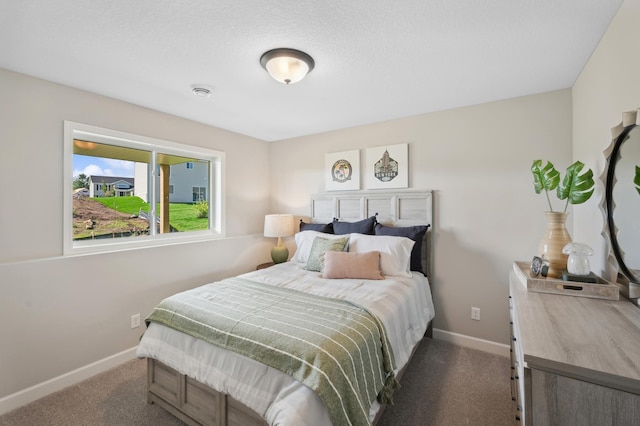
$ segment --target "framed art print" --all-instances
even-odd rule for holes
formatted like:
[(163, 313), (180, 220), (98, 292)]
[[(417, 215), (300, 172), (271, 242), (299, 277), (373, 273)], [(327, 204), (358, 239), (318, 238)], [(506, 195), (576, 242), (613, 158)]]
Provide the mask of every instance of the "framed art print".
[(327, 191), (344, 190), (360, 190), (360, 161), (359, 150), (348, 151), (335, 153), (327, 153), (325, 159), (325, 186)]
[(367, 149), (365, 159), (366, 163), (365, 172), (365, 181), (367, 189), (408, 188), (408, 144), (403, 144), (389, 145)]

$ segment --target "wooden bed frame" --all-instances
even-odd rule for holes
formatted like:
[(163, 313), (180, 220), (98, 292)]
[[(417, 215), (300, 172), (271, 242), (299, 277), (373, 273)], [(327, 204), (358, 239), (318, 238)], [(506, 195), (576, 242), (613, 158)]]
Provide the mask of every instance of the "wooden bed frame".
[[(269, 426), (266, 421), (254, 411), (228, 395), (217, 391), (187, 376), (180, 373), (157, 360), (147, 358), (148, 374), (148, 385), (147, 402), (151, 404), (155, 403), (162, 407), (187, 424), (193, 426)], [(417, 344), (413, 350), (408, 362), (397, 374), (397, 380), (400, 381), (418, 346)], [(387, 406), (382, 405), (372, 424), (376, 424)]]
[[(315, 223), (327, 223), (336, 218), (346, 221), (356, 221), (376, 215), (379, 223), (391, 226), (431, 225), (423, 241), (423, 270), (426, 271), (432, 286), (432, 242), (433, 238), (432, 191), (397, 190), (395, 191), (380, 191), (330, 192), (311, 196), (311, 221)], [(147, 358), (148, 367), (147, 382), (148, 386), (147, 401), (151, 404), (156, 403), (187, 424), (193, 426), (264, 426), (269, 425), (260, 415), (231, 397), (180, 373), (157, 360)], [(399, 381), (419, 345), (415, 346), (407, 364), (398, 373), (397, 377)], [(373, 423), (376, 424), (385, 409), (384, 404), (376, 415)], [(430, 321), (425, 336), (432, 337), (432, 325)]]

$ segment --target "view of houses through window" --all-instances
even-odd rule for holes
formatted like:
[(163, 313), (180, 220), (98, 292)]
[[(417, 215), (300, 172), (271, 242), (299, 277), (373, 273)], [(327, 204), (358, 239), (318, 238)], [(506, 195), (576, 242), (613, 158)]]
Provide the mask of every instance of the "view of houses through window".
[[(110, 239), (135, 238), (147, 239), (161, 234), (186, 233), (212, 230), (212, 224), (219, 223), (219, 219), (214, 217), (217, 210), (209, 208), (214, 194), (212, 187), (216, 160), (196, 151), (177, 154), (175, 149), (138, 144), (129, 140), (124, 143), (106, 138), (86, 137), (80, 134), (74, 136), (72, 143), (72, 163), (73, 175), (71, 232), (74, 244), (90, 241)], [(214, 196), (213, 203), (219, 205), (219, 200)]]

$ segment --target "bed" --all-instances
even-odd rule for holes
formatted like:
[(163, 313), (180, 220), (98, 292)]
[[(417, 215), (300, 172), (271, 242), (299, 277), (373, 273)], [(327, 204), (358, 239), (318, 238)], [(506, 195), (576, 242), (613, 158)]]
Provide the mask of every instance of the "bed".
[[(311, 222), (318, 226), (296, 234), (297, 249), (291, 261), (200, 287), (180, 296), (188, 299), (187, 305), (195, 305), (193, 297), (202, 297), (204, 304), (225, 299), (215, 310), (215, 315), (226, 316), (227, 303), (233, 305), (232, 292), (264, 304), (270, 296), (281, 303), (254, 327), (262, 328), (280, 312), (298, 310), (308, 317), (314, 312), (319, 324), (332, 314), (306, 310), (302, 305), (309, 297), (311, 305), (326, 301), (335, 302), (339, 309), (361, 309), (381, 324), (382, 346), (387, 342), (391, 361), (379, 361), (387, 370), (379, 372), (391, 386), (401, 375), (424, 334), (429, 335), (434, 312), (429, 285), (432, 230), (426, 230), (417, 251), (395, 232), (400, 229), (432, 224), (431, 191), (396, 191), (391, 192), (358, 192), (318, 194), (311, 198)], [(155, 317), (147, 328), (138, 348), (137, 355), (148, 359), (148, 402), (158, 404), (189, 425), (298, 425), (375, 424), (384, 408), (380, 395), (367, 405), (360, 405), (362, 417), (353, 416), (327, 397), (327, 391), (310, 389), (318, 380), (307, 373), (314, 368), (315, 359), (302, 369), (296, 364), (288, 375), (282, 371), (277, 361), (262, 363), (251, 358), (259, 345), (242, 351), (228, 350), (205, 338), (199, 338), (165, 325)], [(379, 279), (343, 276), (344, 257), (349, 255), (347, 265), (353, 265), (354, 256), (370, 257), (372, 251), (378, 254), (384, 275)], [(357, 232), (327, 234), (316, 231), (319, 225), (333, 223), (333, 218), (340, 218), (340, 228), (349, 231), (375, 217), (380, 235), (364, 235)], [(306, 270), (317, 254), (318, 243), (339, 245), (346, 237), (348, 254), (338, 249), (320, 257), (328, 262), (322, 270)], [(363, 359), (363, 350), (351, 350), (350, 360)], [(417, 260), (423, 273), (402, 266), (405, 261), (414, 266)], [(244, 296), (245, 291), (260, 291), (260, 297)], [(334, 387), (332, 391), (342, 401), (343, 392)], [(322, 278), (335, 272), (341, 278)], [(168, 311), (161, 303), (154, 311)], [(172, 311), (166, 318), (180, 317)], [(243, 321), (228, 317), (235, 325)], [(212, 296), (209, 291), (227, 291)], [(200, 326), (200, 317), (191, 321)], [(343, 412), (346, 417), (337, 417), (336, 412)], [(418, 252), (419, 258), (412, 258)]]

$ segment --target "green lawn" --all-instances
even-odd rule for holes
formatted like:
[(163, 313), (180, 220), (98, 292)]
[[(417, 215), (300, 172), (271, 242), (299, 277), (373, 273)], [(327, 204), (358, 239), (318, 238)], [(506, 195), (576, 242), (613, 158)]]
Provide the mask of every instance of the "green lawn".
[(97, 201), (109, 208), (125, 213), (132, 214), (138, 214), (141, 207), (144, 212), (149, 212), (149, 204), (145, 202), (140, 198), (135, 196), (128, 197), (103, 197), (93, 198), (93, 200)]
[[(170, 203), (169, 208), (169, 217), (170, 225), (181, 232), (187, 231), (204, 230), (208, 230), (208, 218), (197, 218), (196, 204)], [(144, 202), (140, 197), (130, 196), (132, 197), (117, 197), (93, 198), (97, 201), (108, 207), (118, 211), (130, 214), (138, 214), (141, 209), (148, 213), (149, 211), (149, 203)], [(159, 203), (157, 209), (159, 212)]]
[(208, 228), (208, 218), (198, 218), (195, 204), (186, 204), (170, 203), (169, 209), (170, 225), (182, 232), (184, 231), (207, 230)]

